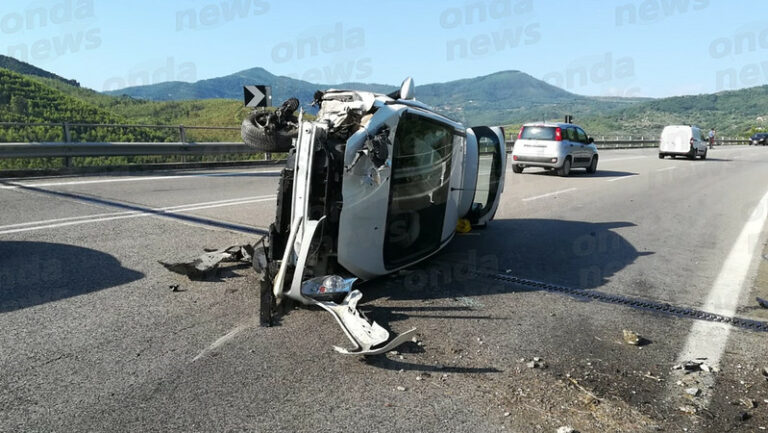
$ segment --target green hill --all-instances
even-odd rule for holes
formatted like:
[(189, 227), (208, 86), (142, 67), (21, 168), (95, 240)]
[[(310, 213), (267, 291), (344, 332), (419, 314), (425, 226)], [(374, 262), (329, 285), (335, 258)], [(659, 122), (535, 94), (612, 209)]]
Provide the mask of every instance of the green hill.
[(12, 57), (0, 55), (0, 68), (2, 68), (22, 74), (26, 75), (35, 76), (56, 80), (70, 85), (79, 87), (79, 83), (75, 80), (69, 80), (34, 66), (28, 63), (20, 61)]
[[(704, 128), (715, 127), (721, 136), (743, 136), (756, 127), (768, 127), (768, 86), (712, 94), (657, 99), (643, 98), (589, 97), (573, 94), (518, 71), (504, 71), (493, 74), (443, 83), (416, 85), (416, 98), (468, 125), (491, 124), (511, 125), (510, 132), (522, 123), (540, 120), (559, 120), (569, 113), (594, 136), (657, 136), (666, 124), (696, 124)], [(242, 106), (242, 85), (258, 83), (272, 85), (275, 104), (290, 97), (299, 97), (306, 109), (317, 89), (350, 88), (385, 93), (395, 90), (397, 86), (365, 83), (348, 83), (336, 85), (321, 85), (275, 75), (261, 68), (253, 68), (226, 76), (191, 83), (171, 82), (122, 89), (104, 94), (79, 86), (76, 81), (64, 79), (54, 74), (1, 55), (0, 64), (10, 65), (16, 72), (0, 68), (0, 121), (111, 123), (224, 126), (237, 127), (250, 110)], [(170, 129), (162, 132), (136, 129), (126, 130), (96, 130), (89, 135), (74, 128), (73, 140), (94, 138), (178, 140), (178, 132)], [(238, 131), (220, 131), (208, 132), (189, 130), (186, 137), (192, 141), (239, 140)], [(28, 128), (25, 132), (35, 131), (29, 139), (63, 139), (60, 127), (47, 132)], [(9, 141), (21, 137), (19, 130), (15, 136), (13, 128), (0, 128), (0, 140)]]
[[(421, 101), (433, 106), (447, 115), (470, 125), (522, 122), (534, 119), (554, 117), (559, 118), (567, 112), (579, 117), (605, 112), (638, 102), (640, 99), (604, 98), (592, 98), (573, 94), (519, 71), (503, 71), (489, 75), (437, 84), (416, 84), (416, 97)], [(122, 89), (106, 93), (114, 96), (125, 95), (135, 98), (157, 101), (222, 98), (242, 100), (242, 86), (252, 84), (272, 85), (274, 104), (292, 97), (297, 97), (308, 111), (312, 111), (309, 105), (316, 90), (334, 88), (365, 90), (380, 93), (388, 93), (396, 90), (398, 86), (366, 83), (345, 83), (333, 85), (315, 84), (286, 77), (276, 76), (261, 68), (253, 68), (223, 77), (204, 80), (193, 83), (171, 82)]]
[(607, 135), (659, 136), (664, 126), (674, 124), (693, 124), (706, 129), (716, 128), (720, 137), (748, 136), (754, 127), (768, 127), (768, 85), (752, 88), (708, 94), (664, 98), (645, 102), (611, 112), (589, 116), (583, 119), (583, 126), (591, 130)]

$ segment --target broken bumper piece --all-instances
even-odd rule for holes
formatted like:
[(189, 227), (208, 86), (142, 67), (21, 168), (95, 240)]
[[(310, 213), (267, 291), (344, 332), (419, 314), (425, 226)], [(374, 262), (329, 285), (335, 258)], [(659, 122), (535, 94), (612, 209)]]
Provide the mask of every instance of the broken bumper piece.
[(322, 301), (313, 299), (313, 303), (319, 306), (332, 314), (348, 338), (353, 343), (354, 347), (350, 349), (334, 346), (335, 351), (343, 354), (360, 355), (375, 355), (387, 352), (407, 341), (416, 330), (414, 328), (398, 336), (387, 343), (390, 336), (389, 332), (376, 323), (369, 320), (357, 309), (357, 304), (362, 297), (362, 292), (353, 289), (340, 304), (330, 301)]

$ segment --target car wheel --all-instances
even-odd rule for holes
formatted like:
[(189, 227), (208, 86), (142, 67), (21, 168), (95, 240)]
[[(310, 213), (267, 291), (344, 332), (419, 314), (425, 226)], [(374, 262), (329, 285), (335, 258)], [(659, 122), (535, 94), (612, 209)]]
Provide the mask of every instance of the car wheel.
[(700, 158), (703, 160), (705, 160), (707, 156), (707, 152), (709, 152), (705, 150), (704, 154), (702, 154)]
[(244, 119), (241, 125), (241, 136), (245, 144), (252, 147), (261, 152), (288, 152), (293, 146), (292, 140), (298, 136), (297, 121), (293, 118), (285, 120), (276, 117), (275, 113), (262, 108), (258, 108)]
[(596, 172), (597, 168), (598, 161), (598, 157), (596, 154), (592, 159), (588, 168), (587, 169), (587, 173), (593, 174)]
[(665, 158), (665, 154), (661, 153), (658, 154), (659, 159), (663, 159)]
[(564, 162), (562, 167), (556, 171), (559, 176), (566, 177), (569, 175), (571, 167), (571, 162), (570, 158), (567, 158)]
[(517, 164), (513, 164), (512, 168), (513, 172), (518, 174), (522, 173), (524, 169), (521, 165)]

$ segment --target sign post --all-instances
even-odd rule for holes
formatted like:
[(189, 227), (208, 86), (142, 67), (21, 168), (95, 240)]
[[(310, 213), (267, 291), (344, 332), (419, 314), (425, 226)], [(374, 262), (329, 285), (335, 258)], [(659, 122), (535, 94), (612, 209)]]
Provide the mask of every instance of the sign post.
[(271, 86), (261, 85), (249, 85), (244, 87), (244, 102), (246, 107), (268, 107), (272, 106), (272, 101)]

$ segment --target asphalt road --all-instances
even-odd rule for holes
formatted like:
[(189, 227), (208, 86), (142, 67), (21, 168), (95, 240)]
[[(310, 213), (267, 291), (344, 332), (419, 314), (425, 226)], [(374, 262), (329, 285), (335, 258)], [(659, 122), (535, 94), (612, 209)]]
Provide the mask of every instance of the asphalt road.
[[(438, 256), (399, 276), (363, 284), (367, 314), (395, 332), (418, 327), (418, 343), (403, 345), (398, 352), (366, 359), (337, 355), (331, 346), (348, 344), (329, 314), (312, 309), (294, 309), (275, 328), (258, 328), (254, 275), (247, 266), (227, 266), (216, 279), (195, 282), (170, 273), (156, 261), (192, 257), (209, 248), (256, 241), (273, 217), (278, 173), (273, 169), (168, 172), (123, 176), (0, 180), (0, 431), (184, 431), (273, 432), (400, 431), (553, 432), (562, 425), (584, 432), (625, 431), (761, 431), (768, 427), (767, 334), (564, 296), (471, 277), (469, 270), (508, 274), (540, 281), (768, 321), (768, 313), (756, 305), (755, 296), (768, 297), (765, 219), (768, 208), (768, 149), (748, 147), (714, 148), (706, 161), (658, 159), (654, 150), (603, 151), (596, 175), (577, 170), (565, 179), (532, 168), (519, 175), (508, 169), (502, 205), (488, 228), (460, 235)], [(698, 356), (720, 371), (684, 374), (672, 366)], [(626, 328), (643, 336), (648, 343), (640, 347), (625, 344), (621, 334)], [(535, 356), (543, 368), (527, 367)]]

